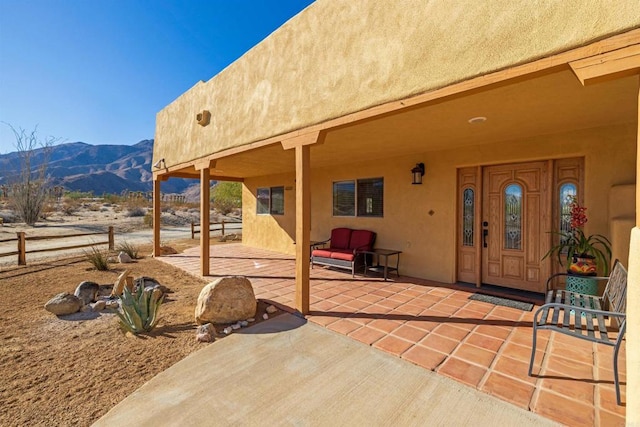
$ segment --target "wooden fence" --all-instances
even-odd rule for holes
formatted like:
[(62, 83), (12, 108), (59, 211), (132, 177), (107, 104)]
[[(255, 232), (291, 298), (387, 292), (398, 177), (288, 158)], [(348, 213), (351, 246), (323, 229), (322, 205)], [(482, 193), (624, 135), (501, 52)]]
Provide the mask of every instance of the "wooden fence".
[[(216, 231), (220, 230), (221, 231), (221, 235), (224, 236), (225, 234), (225, 221), (223, 221), (219, 223), (212, 223), (210, 224), (210, 231)], [(200, 227), (200, 224), (197, 224), (192, 222), (191, 225), (191, 238), (195, 240), (195, 235), (201, 232), (200, 229), (196, 229), (196, 227)], [(219, 228), (211, 228), (212, 227), (218, 225), (222, 226)]]
[[(0, 258), (10, 256), (18, 255), (18, 265), (26, 265), (26, 254), (56, 251), (102, 245), (108, 245), (109, 250), (114, 250), (114, 229), (111, 225), (106, 232), (99, 232), (83, 233), (67, 235), (45, 236), (27, 236), (25, 232), (16, 232), (16, 238), (0, 239), (0, 243), (15, 241), (17, 242), (17, 251), (8, 252), (4, 253), (0, 253)], [(95, 242), (77, 245), (46, 248), (27, 250), (26, 245), (27, 241), (34, 241), (51, 240), (87, 236), (93, 235), (107, 235), (107, 241)]]

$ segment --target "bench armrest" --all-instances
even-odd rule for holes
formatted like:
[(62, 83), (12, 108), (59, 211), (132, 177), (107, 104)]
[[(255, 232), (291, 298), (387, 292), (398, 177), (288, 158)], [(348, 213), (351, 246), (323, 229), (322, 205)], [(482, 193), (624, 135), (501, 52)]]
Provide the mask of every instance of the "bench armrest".
[(331, 239), (329, 239), (322, 241), (318, 241), (314, 242), (311, 246), (312, 249), (316, 249), (320, 247), (324, 247), (330, 240)]

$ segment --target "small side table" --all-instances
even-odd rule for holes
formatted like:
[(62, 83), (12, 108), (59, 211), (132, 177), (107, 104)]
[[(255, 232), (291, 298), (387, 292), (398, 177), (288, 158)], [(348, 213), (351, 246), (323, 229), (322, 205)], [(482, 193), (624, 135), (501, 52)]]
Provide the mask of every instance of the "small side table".
[[(586, 295), (596, 296), (598, 293), (598, 281), (604, 279), (593, 276), (588, 276), (570, 274), (566, 275), (565, 290), (571, 292)], [(579, 301), (575, 301), (575, 295), (570, 295), (570, 304), (576, 305), (584, 307), (585, 302)], [(594, 309), (594, 306), (584, 308)]]
[[(388, 271), (395, 271), (399, 278), (399, 260), (401, 252), (403, 251), (391, 249), (376, 248), (369, 251), (360, 252), (365, 254), (365, 266), (364, 273), (366, 277), (367, 271), (372, 271), (383, 272), (384, 280), (388, 281)], [(367, 253), (375, 257), (375, 265), (367, 266)], [(396, 262), (395, 267), (388, 265), (389, 257), (394, 255), (396, 256)], [(380, 264), (381, 256), (384, 260), (384, 265)]]

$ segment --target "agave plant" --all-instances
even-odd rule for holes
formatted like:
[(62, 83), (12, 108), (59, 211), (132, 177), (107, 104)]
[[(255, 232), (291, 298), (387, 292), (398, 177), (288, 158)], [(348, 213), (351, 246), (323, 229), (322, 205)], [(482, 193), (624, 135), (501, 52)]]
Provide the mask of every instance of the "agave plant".
[(134, 334), (151, 331), (157, 323), (159, 309), (162, 303), (163, 295), (161, 289), (144, 289), (140, 285), (134, 294), (126, 287), (124, 287), (123, 293), (120, 297), (120, 302), (121, 310), (116, 312), (124, 329)]

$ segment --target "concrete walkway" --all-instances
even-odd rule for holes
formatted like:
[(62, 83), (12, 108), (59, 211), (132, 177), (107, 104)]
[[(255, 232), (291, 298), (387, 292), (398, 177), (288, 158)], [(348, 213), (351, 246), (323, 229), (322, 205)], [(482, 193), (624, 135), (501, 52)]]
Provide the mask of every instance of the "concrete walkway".
[(213, 343), (186, 358), (154, 378), (112, 409), (93, 425), (98, 426), (213, 426), (293, 425), (298, 426), (374, 426), (383, 425), (406, 426), (488, 426), (503, 425), (532, 426), (555, 425), (549, 420), (378, 350), (290, 314), (284, 314)]

